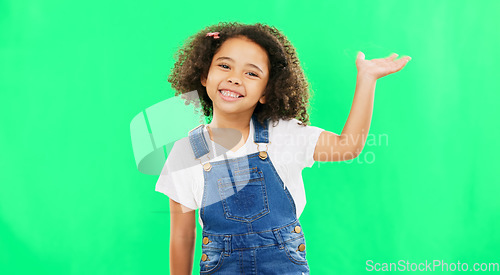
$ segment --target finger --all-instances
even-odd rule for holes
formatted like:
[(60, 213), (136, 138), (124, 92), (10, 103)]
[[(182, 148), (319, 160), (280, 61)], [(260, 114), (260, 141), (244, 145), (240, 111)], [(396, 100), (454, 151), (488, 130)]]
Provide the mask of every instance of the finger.
[(411, 57), (409, 56), (404, 56), (402, 57), (396, 61), (402, 60), (406, 62), (410, 61), (411, 59)]
[(411, 57), (407, 56), (405, 56), (401, 58), (396, 61), (396, 62), (400, 63), (404, 65), (411, 60)]
[(408, 58), (402, 58), (396, 61), (395, 62), (395, 71), (393, 72), (397, 72), (399, 71), (403, 68), (405, 67), (409, 60)]
[(357, 60), (364, 60), (365, 58), (365, 56), (363, 52), (359, 51), (357, 55)]
[(388, 57), (386, 59), (393, 61), (397, 56), (400, 56), (398, 54), (394, 53), (392, 54)]

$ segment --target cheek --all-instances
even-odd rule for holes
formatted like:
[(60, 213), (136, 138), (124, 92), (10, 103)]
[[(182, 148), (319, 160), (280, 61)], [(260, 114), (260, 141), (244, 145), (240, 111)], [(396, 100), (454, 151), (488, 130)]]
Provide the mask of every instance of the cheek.
[(217, 85), (216, 82), (217, 84), (217, 78), (214, 74), (210, 74), (210, 72), (207, 77), (207, 87)]
[(213, 75), (212, 71), (209, 71), (207, 75), (207, 81), (209, 81), (213, 79)]
[(264, 90), (267, 86), (268, 82), (266, 78), (266, 81), (262, 81), (261, 84), (261, 89)]
[(207, 79), (213, 80), (214, 76), (216, 75), (216, 71), (211, 67), (210, 67), (207, 75)]
[[(219, 72), (216, 70), (212, 70), (208, 75), (208, 81), (209, 79), (212, 83), (212, 84), (217, 83), (224, 80), (224, 75)], [(216, 85), (218, 84), (214, 84)]]

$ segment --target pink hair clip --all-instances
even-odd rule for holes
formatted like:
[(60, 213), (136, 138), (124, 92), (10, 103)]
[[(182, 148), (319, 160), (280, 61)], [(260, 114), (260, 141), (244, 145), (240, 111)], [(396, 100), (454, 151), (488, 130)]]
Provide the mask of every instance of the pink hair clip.
[(210, 32), (206, 34), (207, 38), (208, 36), (212, 36), (214, 39), (218, 39), (219, 37), (219, 32)]

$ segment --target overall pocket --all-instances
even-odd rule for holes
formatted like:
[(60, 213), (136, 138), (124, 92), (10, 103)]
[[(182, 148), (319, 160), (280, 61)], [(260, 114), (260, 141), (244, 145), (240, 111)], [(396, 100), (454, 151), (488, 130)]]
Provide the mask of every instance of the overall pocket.
[(307, 263), (306, 257), (305, 242), (305, 238), (303, 234), (302, 235), (295, 239), (287, 241), (284, 246), (285, 246), (284, 249), (287, 256), (293, 263), (301, 265), (306, 265)]
[(225, 177), (218, 180), (218, 187), (226, 218), (247, 222), (255, 220), (269, 213), (269, 208), (265, 183), (263, 173), (256, 167), (252, 168), (233, 172), (233, 177)]
[(209, 249), (202, 248), (202, 257), (200, 261), (200, 274), (211, 274), (216, 271), (220, 268), (223, 262), (224, 258), (223, 251), (219, 250)]

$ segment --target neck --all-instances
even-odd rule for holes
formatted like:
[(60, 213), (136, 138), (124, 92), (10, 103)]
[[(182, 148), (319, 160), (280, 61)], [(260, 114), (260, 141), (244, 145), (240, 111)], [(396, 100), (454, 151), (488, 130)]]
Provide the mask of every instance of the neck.
[(250, 128), (250, 122), (253, 111), (252, 113), (242, 114), (241, 113), (237, 114), (228, 114), (220, 115), (214, 108), (213, 119), (209, 125), (212, 129), (217, 128), (225, 128), (237, 130), (242, 133), (246, 133)]
[(241, 147), (247, 140), (249, 135), (250, 129), (250, 122), (252, 113), (244, 114), (241, 113), (237, 114), (227, 114), (221, 115), (214, 109), (214, 115), (212, 121), (209, 125), (209, 134), (211, 139), (215, 142), (222, 145), (226, 148), (234, 151)]

